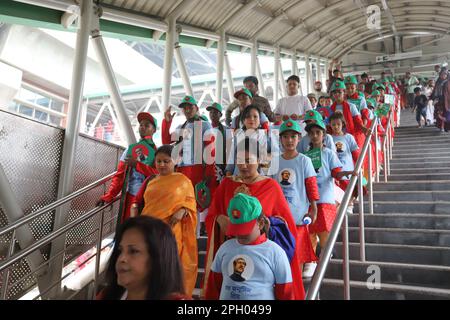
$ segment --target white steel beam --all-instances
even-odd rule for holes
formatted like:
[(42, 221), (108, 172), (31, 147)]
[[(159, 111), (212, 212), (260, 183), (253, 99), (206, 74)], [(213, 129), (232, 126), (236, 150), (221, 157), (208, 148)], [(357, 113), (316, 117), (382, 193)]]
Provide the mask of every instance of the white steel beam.
[(223, 87), (224, 65), (224, 57), (226, 49), (226, 38), (225, 40), (226, 35), (224, 30), (220, 30), (220, 39), (218, 43), (217, 54), (217, 69), (216, 88), (216, 92), (217, 102), (222, 105), (222, 93)]

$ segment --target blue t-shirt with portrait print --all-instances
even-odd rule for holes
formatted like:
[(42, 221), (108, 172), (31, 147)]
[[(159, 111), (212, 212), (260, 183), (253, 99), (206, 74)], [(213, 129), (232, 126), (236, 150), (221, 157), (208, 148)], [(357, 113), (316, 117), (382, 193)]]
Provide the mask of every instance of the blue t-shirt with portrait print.
[[(354, 171), (354, 164), (353, 160), (352, 153), (353, 152), (359, 149), (359, 148), (352, 134), (345, 134), (337, 136), (334, 135), (332, 136), (336, 147), (338, 159), (339, 159), (342, 165), (342, 171)], [(348, 180), (345, 176), (343, 179)]]
[(335, 204), (334, 183), (334, 179), (331, 175), (332, 170), (336, 168), (342, 168), (342, 165), (337, 156), (336, 153), (327, 148), (323, 148), (321, 155), (321, 161), (322, 165), (317, 174), (317, 181), (319, 190), (320, 198), (317, 202), (319, 204), (324, 203), (331, 204)]
[(277, 174), (271, 177), (278, 181), (291, 210), (296, 225), (303, 225), (302, 219), (308, 211), (310, 204), (307, 195), (305, 183), (305, 179), (312, 177), (316, 177), (316, 173), (313, 166), (311, 159), (303, 154), (300, 154), (296, 157), (289, 160), (284, 159), (281, 155), (279, 158), (279, 170)]
[(217, 252), (211, 267), (212, 272), (221, 273), (223, 278), (222, 286), (220, 294), (220, 300), (275, 300), (275, 284), (283, 284), (292, 283), (292, 277), (290, 263), (284, 250), (277, 244), (271, 240), (267, 240), (261, 244), (253, 245), (242, 245), (235, 239), (231, 239), (222, 244)]
[[(303, 154), (307, 152), (310, 148), (311, 138), (307, 135), (303, 137), (302, 137), (299, 144), (297, 146), (297, 151)], [(333, 139), (330, 134), (326, 134), (324, 140), (324, 146), (334, 151), (336, 151), (335, 145), (333, 141)]]

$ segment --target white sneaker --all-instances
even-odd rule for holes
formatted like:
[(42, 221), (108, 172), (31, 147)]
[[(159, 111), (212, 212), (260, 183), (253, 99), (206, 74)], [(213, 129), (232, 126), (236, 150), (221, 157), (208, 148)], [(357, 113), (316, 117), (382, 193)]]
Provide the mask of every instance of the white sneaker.
[(307, 263), (304, 265), (304, 269), (302, 275), (303, 278), (311, 278), (313, 275), (317, 266), (317, 263), (313, 262), (311, 263)]

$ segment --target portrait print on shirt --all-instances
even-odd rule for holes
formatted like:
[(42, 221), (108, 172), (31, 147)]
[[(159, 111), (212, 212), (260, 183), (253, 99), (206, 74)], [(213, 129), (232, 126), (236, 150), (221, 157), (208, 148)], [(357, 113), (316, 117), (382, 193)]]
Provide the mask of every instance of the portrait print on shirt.
[(295, 181), (296, 180), (295, 171), (290, 168), (286, 168), (282, 170), (281, 170), (279, 174), (278, 179), (279, 183), (283, 186), (288, 186), (292, 185)]
[(237, 255), (230, 260), (228, 267), (228, 272), (230, 279), (236, 282), (244, 282), (252, 277), (254, 270), (254, 265), (253, 261), (249, 256), (245, 255)]

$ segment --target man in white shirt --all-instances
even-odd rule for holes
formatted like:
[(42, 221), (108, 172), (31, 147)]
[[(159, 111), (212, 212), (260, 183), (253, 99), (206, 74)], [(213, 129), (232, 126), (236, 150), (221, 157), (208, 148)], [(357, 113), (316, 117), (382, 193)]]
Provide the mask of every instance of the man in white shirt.
[[(304, 96), (298, 94), (300, 80), (298, 76), (292, 74), (287, 80), (288, 96), (280, 99), (277, 104), (276, 108), (274, 112), (276, 120), (280, 120), (285, 121), (290, 118), (298, 121), (302, 128), (304, 128), (304, 124), (302, 120), (304, 115), (307, 111), (312, 110), (311, 104), (308, 98)], [(302, 130), (305, 135), (306, 133)]]

